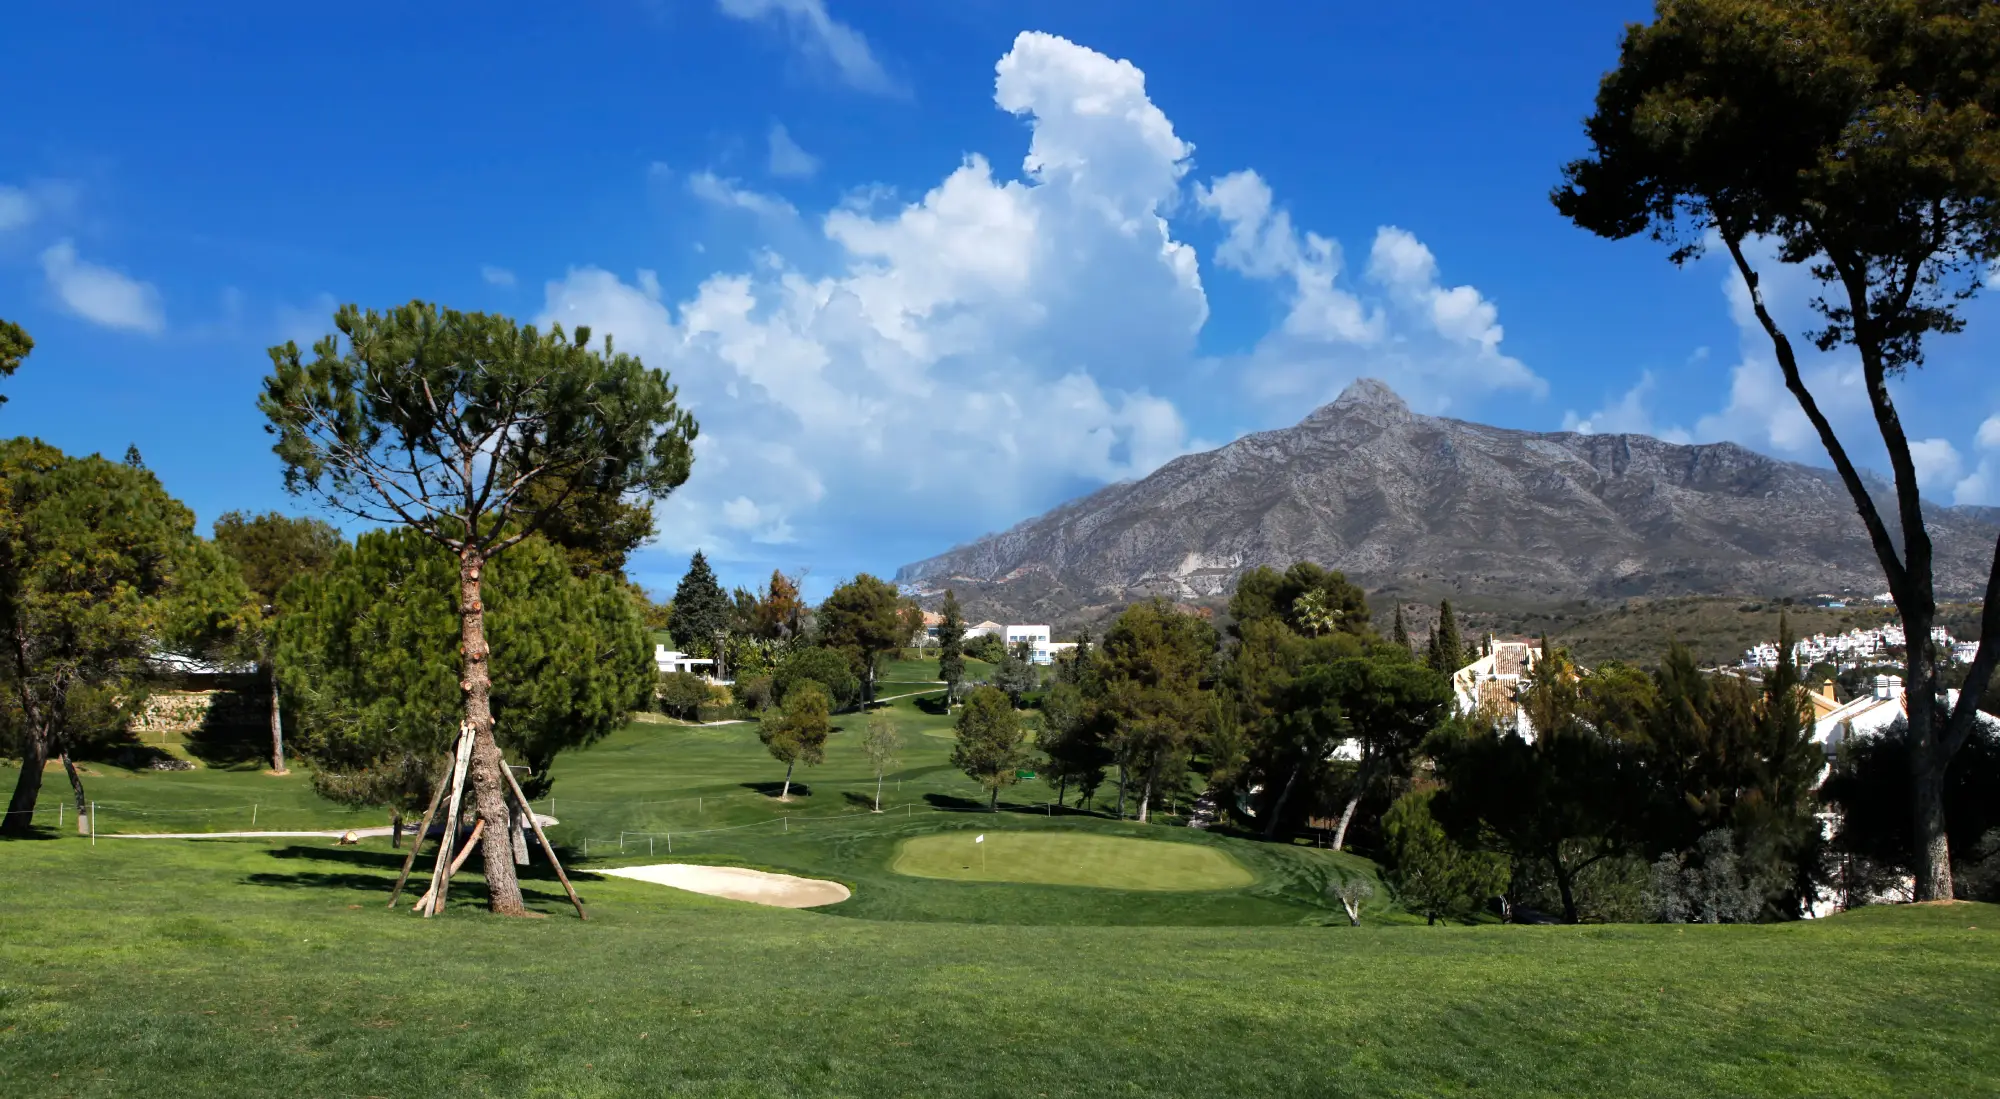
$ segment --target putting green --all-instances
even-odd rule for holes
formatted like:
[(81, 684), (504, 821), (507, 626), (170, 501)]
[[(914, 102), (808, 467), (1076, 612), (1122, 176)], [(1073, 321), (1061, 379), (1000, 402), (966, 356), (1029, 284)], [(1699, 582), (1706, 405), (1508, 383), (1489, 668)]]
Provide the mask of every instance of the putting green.
[(914, 837), (901, 845), (892, 869), (904, 875), (939, 879), (1096, 887), (1121, 890), (1190, 891), (1231, 889), (1251, 885), (1255, 876), (1226, 853), (1206, 845), (1121, 838), (1081, 833), (1037, 832), (987, 832), (983, 843), (974, 843), (977, 832), (963, 831)]

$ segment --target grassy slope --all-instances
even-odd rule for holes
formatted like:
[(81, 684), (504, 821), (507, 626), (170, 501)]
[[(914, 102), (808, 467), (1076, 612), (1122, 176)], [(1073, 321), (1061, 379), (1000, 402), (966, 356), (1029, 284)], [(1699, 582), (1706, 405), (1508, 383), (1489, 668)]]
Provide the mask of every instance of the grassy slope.
[[(1865, 912), (1815, 925), (1664, 928), (1132, 928), (889, 923), (756, 908), (629, 882), (586, 883), (593, 920), (499, 921), (472, 910), (472, 887), (442, 925), (380, 908), (387, 854), (237, 841), (86, 846), (71, 839), (0, 846), (7, 888), (0, 916), (0, 1095), (46, 1095), (1107, 1095), (1992, 1095), (2000, 1067), (1990, 1040), (2000, 977), (2000, 911), (1990, 906)], [(537, 907), (555, 911), (560, 894), (535, 881)]]

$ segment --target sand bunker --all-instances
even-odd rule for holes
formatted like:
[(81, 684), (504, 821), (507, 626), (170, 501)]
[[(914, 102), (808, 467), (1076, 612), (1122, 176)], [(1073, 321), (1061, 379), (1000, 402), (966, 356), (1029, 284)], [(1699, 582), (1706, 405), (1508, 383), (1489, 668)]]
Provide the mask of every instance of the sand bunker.
[(713, 896), (765, 905), (792, 908), (808, 908), (836, 903), (850, 898), (850, 891), (839, 883), (734, 867), (687, 864), (656, 864), (592, 871), (598, 874), (654, 883)]

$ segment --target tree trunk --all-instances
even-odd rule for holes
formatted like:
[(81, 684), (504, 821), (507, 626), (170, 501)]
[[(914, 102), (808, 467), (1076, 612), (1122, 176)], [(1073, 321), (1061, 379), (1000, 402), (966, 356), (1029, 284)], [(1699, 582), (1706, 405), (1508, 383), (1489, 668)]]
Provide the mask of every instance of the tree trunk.
[(1066, 792), (1067, 776), (1065, 775), (1059, 779), (1057, 803), (1057, 807), (1065, 807), (1063, 803), (1066, 796)]
[(1905, 617), (1908, 680), (1905, 689), (1908, 721), (1906, 735), (1912, 787), (1914, 896), (1917, 901), (1940, 901), (1953, 899), (1954, 890), (1943, 802), (1946, 770), (1949, 761), (1942, 749), (1936, 665), (1929, 635), (1931, 620), (1921, 612)]
[(1550, 856), (1552, 868), (1558, 887), (1563, 910), (1564, 922), (1573, 925), (1579, 923), (1579, 914), (1574, 892), (1573, 872), (1565, 867), (1558, 850)]
[(50, 731), (42, 722), (42, 707), (38, 704), (28, 676), (28, 644), (23, 625), (17, 620), (11, 647), (17, 673), (17, 687), (24, 730), (21, 771), (0, 832), (13, 836), (27, 836), (33, 833), (33, 814), (43, 779), (51, 741)]
[(288, 773), (284, 750), (280, 691), (273, 658), (270, 662), (269, 674), (271, 694), (270, 723), (272, 742), (272, 768), (274, 773), (281, 775)]
[(1148, 822), (1151, 792), (1152, 793), (1158, 768), (1157, 765), (1148, 770), (1142, 789), (1138, 814), (1138, 822), (1143, 823)]
[(780, 801), (789, 801), (789, 787), (791, 783), (795, 761), (788, 761), (783, 787), (781, 793)]
[(484, 874), (488, 885), (490, 910), (500, 915), (527, 915), (514, 867), (512, 844), (505, 827), (509, 816), (501, 768), (506, 765), (494, 737), (494, 722), (491, 708), (490, 651), (485, 638), (481, 575), (483, 560), (477, 550), (469, 546), (461, 553), (461, 641), (464, 675), (461, 685), (466, 718), (474, 733), (470, 773), (478, 816), (489, 825), (482, 836)]
[(24, 739), (21, 772), (9, 804), (4, 826), (0, 831), (12, 836), (26, 836), (32, 834), (34, 811), (48, 758), (48, 740), (46, 732), (31, 724), (29, 733)]
[(881, 808), (880, 804), (883, 785), (883, 777), (882, 773), (878, 772), (878, 776), (877, 789), (875, 793), (874, 804), (874, 812), (881, 813)]
[(400, 810), (392, 810), (392, 849), (400, 849), (403, 827), (403, 818)]
[(1357, 788), (1347, 803), (1339, 820), (1332, 843), (1332, 850), (1337, 852), (1341, 850), (1344, 844), (1345, 836), (1362, 796), (1361, 791)]
[(86, 820), (89, 809), (85, 791), (80, 775), (71, 758), (66, 746), (60, 751), (60, 758), (72, 788), (75, 801), (78, 836), (86, 836), (90, 835), (90, 822)]
[(1116, 819), (1125, 820), (1125, 807), (1127, 780), (1127, 768), (1122, 760), (1119, 765), (1118, 793)]
[(997, 799), (999, 786), (996, 784), (991, 791), (989, 806), (989, 812), (993, 813), (997, 813)]
[(1344, 810), (1336, 831), (1332, 849), (1337, 852), (1343, 848), (1346, 833), (1359, 803), (1372, 781), (1377, 757), (1365, 747), (1356, 770), (1354, 790)]
[(1267, 841), (1275, 840), (1283, 818), (1283, 814), (1298, 779), (1304, 767), (1304, 763), (1302, 759), (1292, 771), (1277, 800), (1270, 811), (1270, 816), (1265, 828), (1264, 837)]
[(1915, 874), (1915, 897), (1919, 900), (1952, 900), (1954, 888), (1944, 810), (1945, 767), (1938, 763), (1939, 752), (1930, 737), (1924, 737), (1929, 742), (1922, 751), (1914, 741), (1910, 753), (1913, 789), (1913, 867)]

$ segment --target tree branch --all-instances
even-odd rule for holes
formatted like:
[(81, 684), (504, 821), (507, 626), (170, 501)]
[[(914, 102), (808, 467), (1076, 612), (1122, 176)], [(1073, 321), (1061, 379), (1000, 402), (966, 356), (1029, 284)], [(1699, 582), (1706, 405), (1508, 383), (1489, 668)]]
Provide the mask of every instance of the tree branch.
[(1723, 239), (1750, 293), (1755, 315), (1773, 343), (1786, 384), (1815, 428), (1860, 514), (1891, 588), (1899, 603), (1908, 586), (1908, 574), (1875, 504), (1841, 442), (1803, 380), (1791, 342), (1771, 316), (1761, 294), (1759, 278), (1743, 254), (1740, 235), (1725, 235)]

